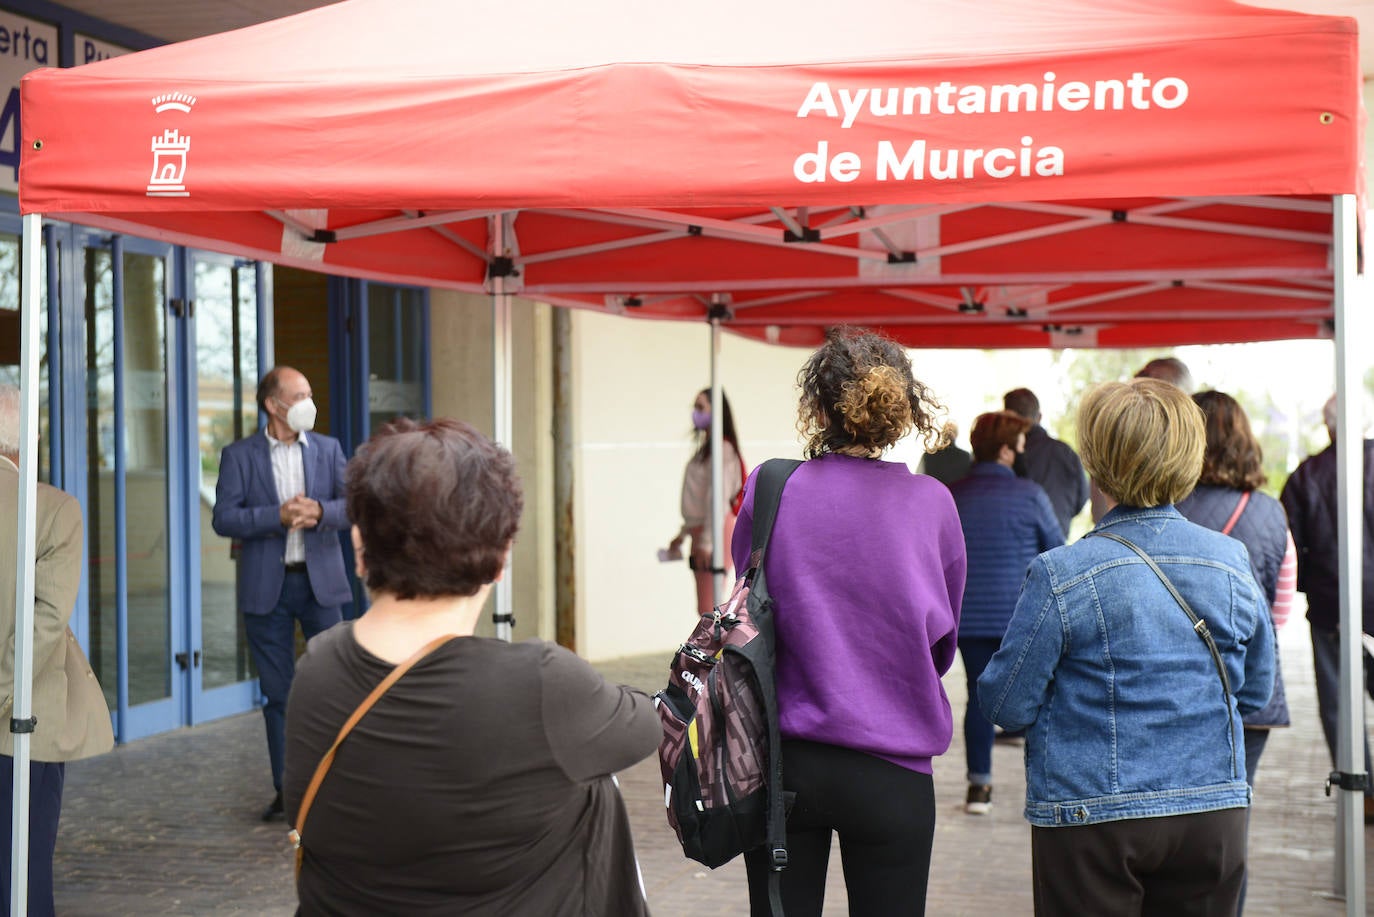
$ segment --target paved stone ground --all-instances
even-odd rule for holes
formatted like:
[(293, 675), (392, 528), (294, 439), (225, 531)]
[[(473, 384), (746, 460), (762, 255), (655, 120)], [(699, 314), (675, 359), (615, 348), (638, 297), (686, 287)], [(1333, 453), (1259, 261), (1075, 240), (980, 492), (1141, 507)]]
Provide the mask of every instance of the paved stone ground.
[[(103, 757), (70, 765), (56, 863), (59, 913), (65, 917), (131, 915), (289, 914), (295, 909), (289, 850), (281, 824), (264, 825), (256, 818), (270, 795), (261, 718), (254, 713), (135, 742)], [(1306, 623), (1298, 619), (1281, 634), (1290, 703), (1300, 720), (1294, 728), (1274, 732), (1260, 767), (1251, 831), (1251, 879), (1247, 915), (1343, 915), (1344, 904), (1322, 897), (1333, 885), (1334, 806), (1322, 793), (1328, 758), (1317, 726)], [(956, 729), (955, 745), (935, 766), (938, 813), (928, 905), (930, 915), (1031, 914), (1029, 830), (1020, 813), (1024, 789), (1020, 746), (999, 743), (994, 752), (995, 807), (988, 817), (967, 817), (962, 811), (964, 784), (961, 738)], [(621, 775), (651, 908), (658, 914), (747, 915), (742, 864), (736, 862), (711, 872), (683, 858), (663, 815), (657, 761), (651, 758)], [(620, 660), (600, 666), (608, 677), (652, 690), (665, 682), (667, 658), (656, 656)], [(826, 914), (845, 914), (845, 895), (837, 850), (833, 857)], [(964, 701), (963, 675), (957, 664), (945, 681), (958, 717)]]

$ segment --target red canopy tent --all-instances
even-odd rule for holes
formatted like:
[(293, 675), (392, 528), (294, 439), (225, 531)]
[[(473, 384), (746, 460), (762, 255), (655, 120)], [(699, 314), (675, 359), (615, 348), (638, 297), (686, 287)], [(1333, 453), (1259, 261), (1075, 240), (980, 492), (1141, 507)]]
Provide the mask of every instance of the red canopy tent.
[[(1220, 0), (1007, 2), (870, 0), (852, 6), (708, 0), (679, 17), (619, 0), (563, 7), (536, 0), (473, 3), (350, 1), (274, 22), (68, 70), (40, 70), (25, 78), (20, 204), (25, 211), (330, 272), (480, 291), (494, 271), (509, 270), (507, 289), (549, 302), (678, 319), (704, 316), (712, 296), (730, 302), (726, 327), (788, 343), (811, 343), (821, 326), (855, 320), (883, 327), (911, 345), (1008, 347), (1149, 345), (1329, 336), (1331, 315), (1331, 195), (1357, 192), (1361, 158), (1360, 76), (1354, 21), (1252, 8)], [(503, 251), (493, 255), (489, 222), (494, 213), (515, 214)]]
[[(29, 276), (40, 215), (323, 271), (490, 293), (504, 312), (512, 295), (657, 319), (701, 319), (771, 341), (806, 345), (840, 321), (876, 325), (911, 346), (1131, 346), (1333, 336), (1342, 344), (1343, 300), (1355, 274), (1364, 116), (1354, 20), (1253, 8), (1222, 0), (856, 0), (852, 3), (704, 0), (680, 11), (620, 0), (565, 4), (536, 0), (349, 0), (286, 19), (68, 70), (38, 70), (24, 78), (20, 199)], [(1363, 901), (1362, 834), (1347, 847), (1347, 876)], [(1342, 358), (1339, 391), (1355, 390), (1355, 370)], [(1342, 544), (1358, 552), (1359, 529), (1350, 520)]]

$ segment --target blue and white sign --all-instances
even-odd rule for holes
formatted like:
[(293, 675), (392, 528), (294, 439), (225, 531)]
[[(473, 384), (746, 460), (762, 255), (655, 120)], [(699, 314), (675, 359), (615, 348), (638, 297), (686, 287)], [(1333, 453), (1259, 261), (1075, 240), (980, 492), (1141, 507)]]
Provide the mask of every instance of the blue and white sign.
[(132, 53), (132, 49), (101, 40), (75, 31), (74, 36), (74, 58), (70, 65), (78, 66)]
[(21, 139), (20, 114), (20, 82), (24, 74), (39, 67), (59, 66), (58, 28), (54, 25), (0, 10), (0, 91), (3, 95), (3, 104), (0, 108), (0, 190), (17, 194)]

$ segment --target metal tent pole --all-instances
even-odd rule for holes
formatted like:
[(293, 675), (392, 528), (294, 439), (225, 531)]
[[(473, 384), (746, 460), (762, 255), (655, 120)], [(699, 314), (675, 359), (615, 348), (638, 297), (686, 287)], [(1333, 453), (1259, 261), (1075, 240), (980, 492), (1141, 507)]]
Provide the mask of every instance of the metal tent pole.
[(1354, 195), (1337, 195), (1333, 201), (1336, 360), (1338, 419), (1336, 438), (1338, 486), (1337, 493), (1337, 533), (1340, 591), (1340, 693), (1336, 772), (1331, 775), (1331, 787), (1336, 790), (1342, 837), (1337, 863), (1343, 868), (1347, 917), (1359, 917), (1365, 913), (1365, 847), (1363, 823), (1364, 786), (1368, 779), (1363, 760), (1364, 690), (1362, 659), (1362, 533), (1363, 429), (1359, 416), (1361, 383), (1359, 367), (1350, 355), (1357, 332), (1352, 314), (1357, 286), (1357, 203)]
[[(512, 368), (513, 347), (512, 338), (511, 296), (507, 282), (514, 269), (508, 251), (511, 215), (502, 213), (491, 217), (491, 259), (488, 270), (489, 284), (492, 300), (493, 334), (493, 385), (494, 439), (513, 453)], [(508, 556), (506, 563), (506, 573), (495, 585), (494, 620), (497, 638), (510, 642), (513, 636), (512, 585), (510, 575), (510, 560)]]
[(38, 338), (42, 257), (42, 215), (30, 214), (23, 216), (21, 276), (21, 378), (19, 507), (16, 567), (16, 613), (14, 643), (14, 672), (12, 716), (9, 727), (13, 738), (13, 774), (10, 914), (27, 914), (30, 792), (30, 734), (32, 730), (32, 686), (36, 543), (36, 506), (38, 454)]
[(711, 331), (710, 344), (710, 381), (711, 415), (709, 435), (711, 460), (710, 521), (712, 536), (711, 562), (713, 594), (713, 606), (719, 605), (725, 598), (724, 551), (728, 548), (724, 544), (724, 517), (720, 495), (723, 491), (723, 402), (719, 371), (722, 334), (721, 321), (725, 314), (725, 305), (718, 298), (713, 303), (709, 314)]

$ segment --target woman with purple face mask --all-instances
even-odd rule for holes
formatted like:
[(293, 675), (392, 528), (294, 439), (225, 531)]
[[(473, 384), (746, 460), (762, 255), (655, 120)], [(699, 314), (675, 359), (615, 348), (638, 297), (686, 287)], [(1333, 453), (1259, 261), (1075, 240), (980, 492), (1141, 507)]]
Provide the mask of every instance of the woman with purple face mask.
[[(699, 615), (709, 613), (715, 604), (711, 565), (712, 548), (711, 513), (711, 449), (710, 434), (711, 414), (710, 389), (704, 389), (696, 395), (692, 411), (693, 434), (697, 447), (685, 469), (681, 495), (682, 526), (669, 544), (666, 554), (667, 559), (680, 559), (683, 539), (691, 538), (688, 561), (694, 577)], [(727, 579), (733, 570), (728, 550), (736, 518), (732, 505), (744, 482), (744, 471), (730, 404), (722, 391), (722, 494), (718, 496), (725, 522), (722, 562)]]

